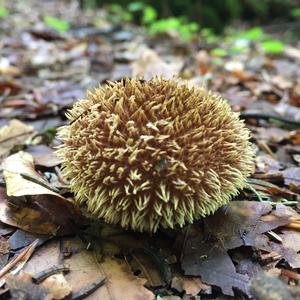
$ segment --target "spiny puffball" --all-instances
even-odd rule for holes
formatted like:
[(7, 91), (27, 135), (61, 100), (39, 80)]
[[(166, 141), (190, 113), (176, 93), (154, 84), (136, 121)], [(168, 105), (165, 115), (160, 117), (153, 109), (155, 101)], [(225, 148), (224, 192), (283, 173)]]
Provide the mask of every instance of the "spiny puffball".
[(155, 232), (159, 228), (172, 228), (186, 224), (213, 213), (219, 208), (224, 205), (246, 185), (246, 177), (250, 175), (253, 169), (253, 159), (254, 155), (249, 139), (249, 131), (239, 117), (238, 113), (232, 112), (228, 103), (219, 96), (198, 87), (191, 87), (174, 79), (170, 80), (156, 77), (149, 81), (134, 79), (125, 79), (120, 82), (110, 83), (87, 93), (86, 99), (77, 101), (67, 115), (70, 124), (59, 129), (59, 137), (63, 143), (57, 150), (62, 159), (63, 175), (70, 179), (70, 186), (78, 203), (85, 204), (90, 214), (109, 223), (118, 224), (125, 228), (141, 231)]

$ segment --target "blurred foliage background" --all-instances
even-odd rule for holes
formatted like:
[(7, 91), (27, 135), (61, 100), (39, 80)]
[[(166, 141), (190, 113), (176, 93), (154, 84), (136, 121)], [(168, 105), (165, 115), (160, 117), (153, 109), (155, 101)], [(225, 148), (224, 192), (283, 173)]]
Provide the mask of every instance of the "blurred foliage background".
[[(300, 21), (300, 0), (223, 0), (224, 1), (216, 0), (168, 0), (156, 1), (144, 0), (140, 1), (120, 0), (116, 1), (110, 0), (80, 0), (81, 7), (87, 9), (92, 9), (96, 7), (108, 7), (111, 12), (119, 15), (120, 19), (127, 21), (134, 21), (139, 24), (150, 24), (153, 31), (159, 31), (163, 25), (167, 26), (179, 26), (174, 23), (179, 19), (180, 25), (190, 23), (190, 30), (194, 31), (196, 27), (205, 28), (210, 28), (216, 33), (221, 33), (229, 25), (238, 20), (243, 20), (253, 25), (268, 24), (273, 25), (284, 22), (289, 22)], [(161, 24), (162, 20), (167, 20), (166, 24)]]

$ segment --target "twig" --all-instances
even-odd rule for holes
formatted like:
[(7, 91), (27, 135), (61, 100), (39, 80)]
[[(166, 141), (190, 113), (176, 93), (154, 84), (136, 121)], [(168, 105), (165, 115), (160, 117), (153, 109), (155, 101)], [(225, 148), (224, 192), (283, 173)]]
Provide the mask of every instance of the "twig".
[(67, 266), (62, 264), (60, 265), (51, 267), (38, 273), (32, 277), (32, 280), (37, 284), (41, 283), (44, 280), (48, 277), (55, 274), (62, 272), (69, 272), (70, 270), (71, 269)]
[(101, 276), (97, 279), (90, 285), (73, 294), (70, 300), (79, 300), (83, 299), (91, 294), (97, 289), (103, 285), (106, 278), (105, 276)]
[(0, 270), (0, 278), (1, 278), (12, 268), (19, 262), (24, 258), (27, 257), (27, 259), (29, 258), (35, 249), (39, 241), (39, 239), (37, 239), (33, 242), (21, 252), (18, 256), (14, 258)]
[(59, 190), (57, 188), (49, 186), (46, 182), (42, 182), (44, 181), (36, 177), (31, 175), (32, 174), (23, 173), (19, 173), (23, 178), (39, 185), (53, 192), (59, 193)]
[(274, 120), (279, 121), (286, 124), (291, 125), (298, 127), (300, 127), (300, 122), (298, 121), (292, 120), (282, 117), (274, 115), (269, 114), (245, 112), (241, 112), (243, 113), (240, 113), (240, 118), (243, 119), (260, 119), (268, 121)]
[(288, 206), (290, 205), (294, 205), (298, 203), (298, 201), (291, 201), (284, 199), (281, 201), (277, 202), (268, 200), (270, 198), (268, 197), (262, 197), (258, 191), (249, 183), (248, 182), (247, 188), (253, 192), (256, 196), (260, 202), (272, 205), (272, 206), (276, 206), (276, 205), (280, 204)]
[(291, 223), (284, 225), (284, 227), (292, 229), (295, 229), (300, 230), (300, 223), (292, 222)]

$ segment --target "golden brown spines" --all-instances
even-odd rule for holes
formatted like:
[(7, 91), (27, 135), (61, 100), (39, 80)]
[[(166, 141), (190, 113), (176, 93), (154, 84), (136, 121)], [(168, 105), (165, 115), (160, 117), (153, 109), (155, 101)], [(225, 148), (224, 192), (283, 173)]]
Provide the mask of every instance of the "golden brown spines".
[(87, 99), (78, 101), (67, 115), (71, 125), (59, 129), (59, 137), (63, 142), (58, 151), (63, 161), (63, 172), (70, 180), (71, 188), (78, 202), (86, 204), (90, 213), (110, 223), (119, 224), (123, 227), (141, 231), (155, 232), (159, 227), (172, 228), (193, 222), (197, 218), (211, 214), (225, 204), (245, 186), (246, 178), (253, 170), (253, 151), (249, 142), (249, 132), (239, 118), (237, 113), (232, 112), (227, 102), (214, 94), (197, 87), (191, 88), (174, 80), (166, 80), (159, 77), (145, 82), (135, 79), (128, 79), (101, 87), (87, 94)]

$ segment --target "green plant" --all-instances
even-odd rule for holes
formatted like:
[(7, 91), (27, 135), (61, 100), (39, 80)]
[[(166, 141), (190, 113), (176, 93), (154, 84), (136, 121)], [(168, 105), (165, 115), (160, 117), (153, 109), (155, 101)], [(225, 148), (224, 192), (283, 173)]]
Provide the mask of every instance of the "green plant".
[(3, 18), (8, 16), (9, 15), (9, 11), (4, 7), (0, 7), (0, 18)]
[(62, 33), (63, 32), (68, 31), (70, 27), (69, 23), (61, 19), (49, 16), (45, 16), (43, 19), (44, 23), (48, 26), (57, 31)]
[(266, 53), (273, 54), (278, 54), (282, 53), (284, 49), (284, 45), (281, 41), (277, 40), (267, 40), (263, 42), (262, 41), (262, 45), (261, 43), (262, 48)]
[(295, 8), (291, 10), (291, 15), (295, 18), (299, 19), (300, 17), (300, 8)]
[(133, 20), (133, 16), (132, 13), (122, 7), (121, 5), (117, 4), (111, 4), (108, 8), (108, 13), (109, 11), (108, 19), (109, 17), (110, 21), (117, 23), (122, 22), (129, 22)]
[(193, 36), (199, 29), (199, 25), (198, 24), (194, 22), (190, 23), (183, 17), (179, 18), (172, 17), (170, 18), (158, 20), (150, 24), (148, 30), (150, 34), (154, 35), (156, 34), (170, 32), (168, 33), (174, 32), (178, 32), (181, 38), (186, 41), (189, 41)]
[(221, 48), (215, 48), (213, 49), (212, 49), (210, 53), (212, 54), (210, 55), (221, 57), (223, 57), (229, 54), (227, 52), (225, 49)]
[(201, 28), (200, 34), (203, 39), (208, 43), (213, 43), (217, 42), (218, 38), (215, 34), (212, 28), (203, 28), (202, 30)]
[(242, 33), (242, 37), (246, 39), (251, 41), (255, 41), (260, 40), (263, 36), (263, 31), (261, 27), (254, 27)]

